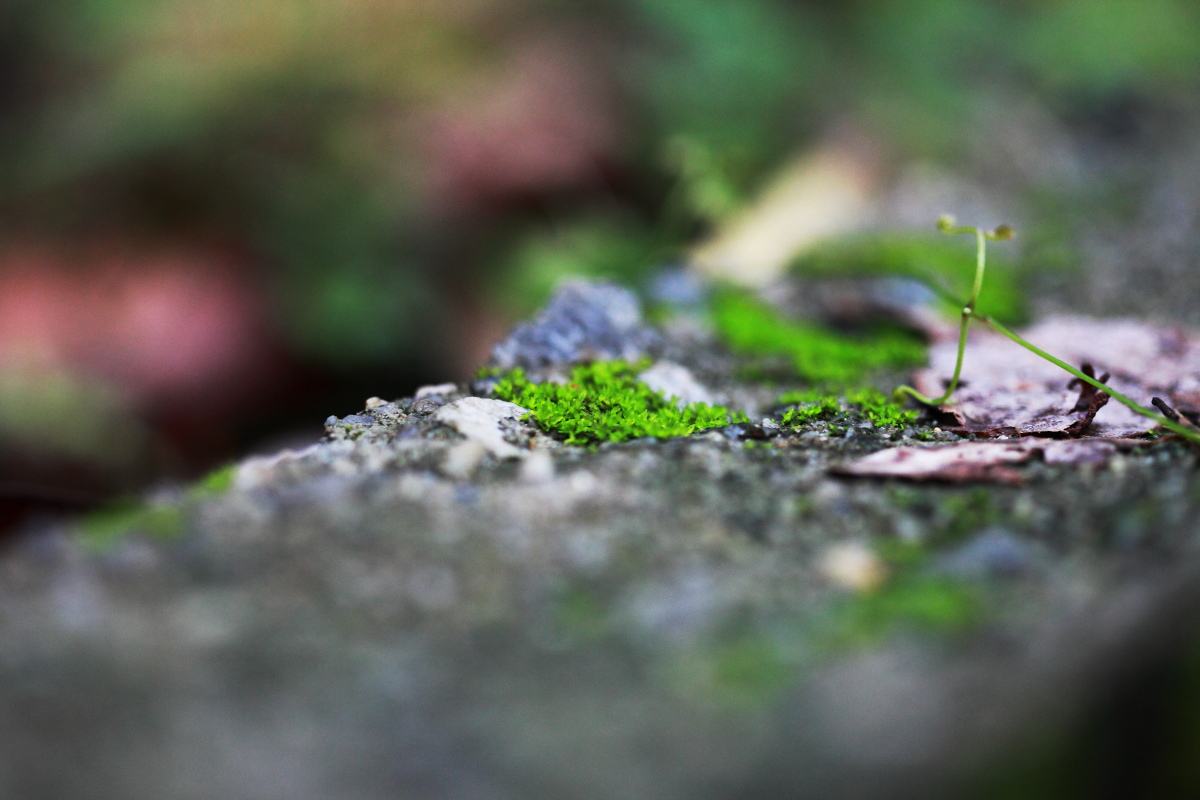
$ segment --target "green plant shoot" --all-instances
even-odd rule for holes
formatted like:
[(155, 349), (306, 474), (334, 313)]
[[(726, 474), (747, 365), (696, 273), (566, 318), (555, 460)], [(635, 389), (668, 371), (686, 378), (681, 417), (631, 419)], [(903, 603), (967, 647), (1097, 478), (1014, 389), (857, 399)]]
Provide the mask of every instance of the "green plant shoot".
[(963, 305), (954, 371), (944, 393), (932, 399), (908, 385), (898, 386), (893, 393), (896, 398), (911, 397), (926, 405), (941, 406), (951, 402), (961, 375), (970, 324), (973, 319), (977, 319), (1013, 342), (1067, 372), (1077, 379), (1092, 386), (1133, 411), (1195, 444), (1200, 444), (1200, 430), (1193, 426), (1169, 418), (1137, 402), (1061, 359), (1045, 351), (989, 316), (977, 313), (975, 307), (982, 289), (986, 268), (986, 242), (1011, 239), (1015, 234), (1011, 226), (1003, 225), (991, 230), (985, 230), (976, 226), (959, 226), (951, 215), (942, 215), (937, 222), (938, 230), (948, 235), (973, 234), (977, 244), (975, 273), (970, 296)]
[(970, 296), (962, 307), (958, 343), (954, 370), (944, 393), (936, 398), (928, 397), (911, 386), (903, 385), (895, 390), (896, 398), (909, 396), (926, 405), (940, 406), (951, 401), (960, 379), (971, 318), (976, 316), (975, 308), (982, 288), (986, 267), (986, 245), (988, 240), (1007, 240), (1014, 236), (1013, 229), (1005, 224), (989, 231), (974, 226), (959, 226), (951, 215), (942, 215), (937, 222), (938, 230), (948, 235), (971, 234), (975, 236), (977, 244), (975, 272)]

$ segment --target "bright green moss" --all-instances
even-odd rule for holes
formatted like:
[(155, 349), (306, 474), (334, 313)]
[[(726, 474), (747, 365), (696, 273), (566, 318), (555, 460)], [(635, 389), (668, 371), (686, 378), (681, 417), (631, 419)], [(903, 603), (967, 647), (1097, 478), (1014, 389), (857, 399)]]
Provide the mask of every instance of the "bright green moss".
[(792, 405), (781, 418), (783, 426), (794, 427), (815, 420), (831, 420), (846, 416), (863, 416), (876, 428), (901, 427), (914, 423), (919, 415), (917, 411), (903, 408), (878, 391), (872, 388), (859, 388), (840, 393), (827, 393), (816, 390), (804, 390), (785, 393), (779, 399), (779, 404)]
[(682, 407), (652, 390), (636, 377), (637, 367), (623, 362), (613, 361), (581, 365), (574, 368), (567, 383), (532, 383), (521, 369), (514, 370), (497, 383), (493, 390), (494, 396), (529, 409), (531, 418), (544, 430), (563, 436), (568, 444), (594, 444), (602, 442), (617, 442), (646, 437), (665, 439), (686, 436), (696, 432), (747, 420), (744, 414), (733, 412), (721, 406), (693, 403)]
[(784, 426), (795, 427), (803, 423), (823, 419), (830, 419), (840, 414), (843, 410), (839, 397), (835, 394), (824, 394), (815, 390), (791, 392), (781, 396), (779, 402), (783, 404), (796, 404), (788, 409), (781, 418), (781, 422)]
[(720, 336), (733, 351), (750, 356), (781, 356), (790, 358), (799, 377), (818, 385), (851, 385), (861, 383), (871, 372), (883, 368), (898, 368), (915, 366), (926, 362), (925, 346), (910, 333), (887, 328), (861, 337), (848, 336), (817, 326), (787, 320), (763, 303), (743, 293), (729, 291), (719, 293), (714, 297), (712, 310), (713, 322)]
[[(957, 318), (961, 311), (961, 304), (969, 295), (974, 266), (974, 250), (967, 243), (931, 236), (871, 235), (835, 240), (805, 253), (794, 261), (791, 268), (794, 274), (815, 278), (850, 277), (908, 277), (918, 280), (934, 289), (948, 292), (939, 302), (948, 315)], [(978, 301), (977, 308), (981, 313), (1011, 322), (1022, 322), (1027, 316), (1023, 294), (1018, 287), (1016, 270), (1007, 261), (988, 254), (992, 267), (988, 275), (988, 290)]]
[(914, 423), (920, 414), (915, 410), (903, 408), (881, 392), (870, 387), (851, 391), (846, 394), (847, 403), (859, 410), (875, 427), (899, 427)]

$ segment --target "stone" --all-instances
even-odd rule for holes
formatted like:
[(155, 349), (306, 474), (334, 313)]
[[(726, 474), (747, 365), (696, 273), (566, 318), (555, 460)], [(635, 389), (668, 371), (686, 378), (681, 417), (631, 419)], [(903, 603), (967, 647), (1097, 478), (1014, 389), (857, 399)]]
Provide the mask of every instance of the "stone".
[(457, 391), (457, 384), (448, 382), (439, 384), (421, 386), (416, 391), (414, 395), (414, 400), (419, 400), (433, 396), (445, 396), (453, 394)]
[(690, 371), (684, 366), (668, 361), (659, 361), (640, 373), (637, 377), (652, 389), (668, 399), (674, 398), (680, 406), (696, 403), (715, 404), (715, 400), (711, 392), (696, 380)]
[(530, 484), (543, 484), (552, 480), (556, 472), (554, 461), (550, 453), (544, 450), (537, 450), (529, 453), (523, 462), (520, 469), (520, 477), (523, 482)]
[(518, 367), (537, 368), (565, 365), (582, 361), (619, 359), (635, 361), (648, 354), (657, 342), (655, 333), (644, 325), (639, 302), (633, 292), (613, 285), (571, 281), (561, 285), (545, 309), (530, 322), (518, 325), (508, 337), (493, 348), (491, 363), (503, 369)]
[(452, 478), (460, 480), (470, 478), (484, 458), (488, 453), (488, 448), (477, 439), (470, 439), (458, 443), (449, 448), (443, 461), (441, 469), (443, 473)]
[[(346, 418), (332, 417), (324, 438), (305, 447), (241, 461), (222, 492), (179, 485), (130, 510), (129, 528), (106, 552), (88, 535), (97, 520), (48, 522), (0, 555), (0, 705), (22, 712), (0, 716), (0, 796), (163, 798), (277, 794), (296, 800), (329, 798), (586, 796), (678, 798), (785, 796), (815, 785), (827, 796), (960, 796), (1011, 764), (1012, 744), (1096, 716), (1115, 686), (1160, 673), (1165, 654), (1194, 646), (1183, 621), (1200, 600), (1200, 570), (1193, 557), (1200, 488), (1193, 455), (1176, 442), (1134, 447), (1095, 439), (971, 442), (943, 433), (935, 446), (910, 432), (855, 428), (853, 437), (780, 427), (777, 397), (795, 386), (751, 381), (739, 361), (710, 340), (666, 330), (661, 337), (666, 374), (679, 388), (690, 381), (760, 421), (681, 438), (574, 447), (541, 433), (519, 405), (447, 389), (375, 404)], [(874, 453), (889, 470), (898, 452), (920, 447), (915, 463), (936, 470), (968, 458), (1021, 482), (964, 486), (841, 476), (835, 468)], [(169, 531), (139, 528), (164, 509), (177, 524)], [(566, 379), (568, 367), (541, 367), (540, 379)]]
[(966, 577), (1008, 577), (1026, 572), (1032, 566), (1034, 553), (1030, 543), (1003, 529), (991, 528), (980, 533), (938, 560), (936, 570), (949, 574)]
[(833, 545), (826, 549), (818, 558), (818, 569), (824, 577), (837, 586), (861, 592), (870, 591), (880, 586), (886, 578), (887, 572), (885, 566), (875, 553), (861, 542), (847, 542)]
[(506, 433), (527, 414), (528, 410), (509, 402), (489, 398), (465, 397), (439, 408), (433, 415), (436, 420), (454, 429), (467, 438), (479, 443), (485, 450), (498, 458), (523, 458), (529, 453), (506, 440)]

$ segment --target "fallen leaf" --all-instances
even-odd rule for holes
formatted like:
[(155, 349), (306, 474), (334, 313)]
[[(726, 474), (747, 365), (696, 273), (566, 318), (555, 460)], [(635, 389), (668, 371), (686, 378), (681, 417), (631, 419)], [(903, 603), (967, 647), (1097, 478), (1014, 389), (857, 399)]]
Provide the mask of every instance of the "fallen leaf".
[(838, 141), (797, 157), (779, 173), (755, 202), (719, 228), (714, 236), (700, 245), (691, 255), (691, 261), (701, 272), (713, 278), (753, 287), (762, 287), (779, 277), (797, 254), (821, 239), (859, 227), (879, 178), (879, 170), (871, 147)]
[[(986, 436), (1025, 435), (1059, 437), (1088, 436), (1115, 438), (1141, 435), (1156, 427), (1154, 422), (1117, 403), (1108, 403), (1108, 396), (1089, 387), (1074, 395), (1080, 383), (1056, 366), (1036, 356), (998, 334), (976, 327), (972, 332), (966, 352), (961, 384), (952, 402), (940, 409), (952, 419), (950, 430)], [(1176, 408), (1191, 409), (1200, 398), (1200, 335), (1187, 329), (1158, 327), (1138, 321), (1056, 317), (1021, 332), (1027, 340), (1071, 363), (1092, 365), (1110, 374), (1107, 385), (1147, 405), (1153, 396), (1167, 397)], [(915, 386), (927, 395), (941, 394), (953, 370), (956, 353), (955, 343), (939, 342), (930, 347), (930, 367), (915, 375)]]
[(840, 474), (863, 477), (888, 477), (922, 481), (941, 481), (955, 483), (982, 481), (1016, 484), (1024, 480), (1024, 473), (1014, 468), (1039, 457), (1047, 464), (1080, 464), (1103, 463), (1122, 445), (1129, 445), (1128, 441), (1117, 442), (1094, 438), (1070, 440), (1066, 439), (1041, 439), (1028, 437), (1010, 442), (982, 441), (966, 441), (936, 446), (904, 446), (886, 449), (853, 460), (834, 468)]

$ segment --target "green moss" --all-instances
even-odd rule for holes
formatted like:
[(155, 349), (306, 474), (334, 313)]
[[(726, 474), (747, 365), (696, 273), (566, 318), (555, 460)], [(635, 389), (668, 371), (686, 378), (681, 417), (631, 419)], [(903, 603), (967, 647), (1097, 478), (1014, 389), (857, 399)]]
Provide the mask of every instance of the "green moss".
[(889, 582), (878, 590), (860, 595), (848, 600), (835, 614), (830, 636), (831, 644), (838, 646), (856, 646), (872, 643), (896, 631), (905, 630), (926, 633), (950, 633), (964, 629), (976, 623), (982, 616), (983, 606), (978, 590), (964, 583), (939, 577), (914, 575)]
[(238, 468), (237, 464), (229, 464), (210, 472), (195, 482), (188, 491), (189, 498), (198, 499), (220, 496), (232, 488), (236, 479)]
[(183, 510), (175, 505), (159, 505), (120, 503), (91, 513), (83, 519), (81, 527), (83, 544), (95, 550), (105, 550), (130, 533), (141, 533), (162, 538), (171, 537), (183, 532)]
[(680, 407), (636, 378), (639, 366), (614, 361), (593, 363), (575, 367), (567, 384), (530, 382), (521, 369), (513, 370), (498, 382), (493, 391), (495, 397), (529, 408), (529, 417), (544, 430), (563, 436), (568, 444), (594, 444), (602, 442), (617, 442), (646, 437), (665, 439), (686, 436), (699, 431), (747, 421), (746, 415), (718, 406), (694, 403)]
[(889, 570), (895, 572), (902, 570), (914, 569), (922, 565), (929, 554), (929, 549), (923, 541), (918, 541), (895, 538), (887, 538), (876, 542), (874, 549), (880, 559), (888, 566)]
[(709, 653), (712, 685), (711, 689), (722, 703), (737, 707), (756, 707), (764, 705), (796, 679), (798, 667), (781, 646), (766, 635), (751, 633), (721, 644)]
[(99, 551), (107, 549), (127, 535), (138, 533), (163, 538), (175, 536), (183, 532), (187, 505), (226, 494), (233, 486), (237, 475), (238, 464), (230, 464), (211, 471), (195, 482), (186, 490), (183, 501), (171, 504), (152, 504), (126, 500), (120, 501), (95, 511), (83, 518), (81, 525), (82, 539), (87, 546)]
[(835, 394), (825, 393), (818, 390), (801, 390), (786, 393), (779, 398), (778, 403), (794, 406), (785, 411), (780, 422), (786, 427), (797, 427), (804, 423), (824, 419), (831, 419), (842, 413), (843, 409), (839, 396)]
[(925, 362), (925, 347), (913, 334), (885, 327), (863, 336), (849, 336), (817, 326), (788, 320), (765, 304), (744, 293), (725, 291), (714, 295), (712, 310), (714, 326), (725, 343), (734, 351), (748, 356), (778, 356), (790, 359), (798, 377), (817, 385), (859, 385), (871, 372), (884, 368), (914, 367)]
[(848, 390), (842, 394), (822, 392), (817, 390), (804, 390), (785, 393), (779, 399), (780, 404), (792, 405), (781, 418), (781, 424), (787, 427), (797, 427), (804, 423), (816, 420), (829, 420), (859, 416), (867, 419), (876, 428), (902, 427), (914, 423), (918, 418), (919, 412), (903, 408), (874, 388), (865, 387)]
[[(805, 253), (796, 259), (791, 267), (794, 274), (810, 277), (907, 277), (916, 279), (935, 289), (945, 290), (949, 295), (938, 301), (949, 317), (959, 317), (962, 302), (969, 296), (975, 260), (973, 247), (968, 243), (932, 236), (871, 235), (835, 240)], [(988, 291), (978, 300), (977, 309), (982, 313), (1011, 322), (1023, 322), (1027, 316), (1024, 298), (1018, 286), (1018, 274), (1010, 262), (989, 253)]]
[(900, 427), (915, 422), (920, 414), (915, 410), (903, 408), (879, 391), (871, 388), (863, 388), (846, 393), (846, 400), (852, 407), (856, 408), (876, 427)]

